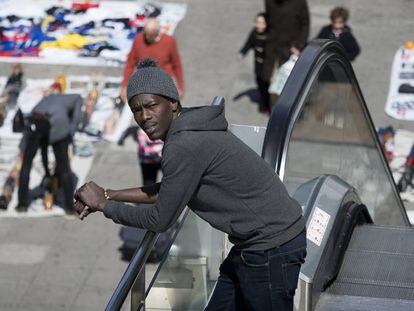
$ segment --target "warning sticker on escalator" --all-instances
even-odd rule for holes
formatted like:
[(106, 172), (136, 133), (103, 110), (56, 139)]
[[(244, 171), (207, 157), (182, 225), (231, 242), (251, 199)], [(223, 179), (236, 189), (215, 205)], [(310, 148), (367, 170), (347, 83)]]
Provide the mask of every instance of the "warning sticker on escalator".
[(318, 246), (320, 246), (330, 219), (330, 215), (328, 213), (317, 207), (315, 207), (314, 211), (307, 229), (307, 239), (312, 242), (316, 244)]

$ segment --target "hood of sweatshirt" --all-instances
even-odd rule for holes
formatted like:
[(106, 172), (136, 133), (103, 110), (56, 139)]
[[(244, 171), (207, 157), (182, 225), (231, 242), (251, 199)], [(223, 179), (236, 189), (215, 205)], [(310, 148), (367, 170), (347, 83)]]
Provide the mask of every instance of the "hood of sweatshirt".
[(180, 132), (185, 131), (226, 131), (228, 127), (228, 123), (225, 118), (224, 111), (224, 106), (200, 106), (202, 107), (183, 108), (180, 115), (172, 122), (169, 130), (167, 136), (166, 141), (172, 136)]

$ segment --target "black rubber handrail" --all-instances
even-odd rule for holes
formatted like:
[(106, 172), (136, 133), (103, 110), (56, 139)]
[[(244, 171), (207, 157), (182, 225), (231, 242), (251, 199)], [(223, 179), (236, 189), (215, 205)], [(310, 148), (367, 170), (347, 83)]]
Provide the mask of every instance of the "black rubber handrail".
[(327, 55), (336, 55), (342, 58), (348, 63), (346, 59), (345, 53), (341, 45), (335, 41), (318, 39), (310, 42), (300, 56), (295, 65), (273, 110), (268, 123), (262, 151), (262, 157), (274, 168), (276, 172), (280, 171), (281, 160), (285, 146), (289, 141), (288, 132), (291, 124), (296, 121), (295, 116), (299, 113), (302, 108), (300, 104), (302, 98), (307, 95), (307, 89), (313, 77), (317, 76), (319, 72), (314, 70), (322, 67), (321, 60), (326, 64), (327, 60), (323, 58)]
[(370, 114), (357, 81), (355, 74), (343, 48), (337, 41), (317, 39), (310, 42), (297, 61), (290, 75), (271, 115), (267, 128), (262, 151), (262, 157), (272, 166), (282, 179), (284, 178), (284, 165), (283, 160), (286, 156), (290, 140), (291, 131), (304, 106), (305, 100), (309, 90), (313, 82), (327, 63), (335, 60), (341, 64), (354, 88), (364, 114), (368, 123), (368, 127), (371, 131), (376, 144), (376, 148), (379, 154), (386, 172), (406, 225), (411, 226), (405, 208), (398, 191), (395, 182), (379, 140)]

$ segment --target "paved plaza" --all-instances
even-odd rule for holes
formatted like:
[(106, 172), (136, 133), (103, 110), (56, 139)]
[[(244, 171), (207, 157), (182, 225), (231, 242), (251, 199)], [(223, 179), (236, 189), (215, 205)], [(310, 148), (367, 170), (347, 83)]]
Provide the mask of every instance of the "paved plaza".
[[(121, 243), (118, 233), (120, 227), (101, 215), (93, 215), (82, 221), (62, 217), (34, 219), (0, 219), (0, 311), (41, 310), (84, 311), (103, 310), (126, 267), (127, 263), (120, 260), (119, 247)], [(241, 61), (237, 59), (237, 53), (253, 24), (254, 16), (263, 9), (263, 0), (175, 0), (174, 2), (187, 3), (188, 8), (186, 16), (177, 28), (176, 35), (183, 63), (186, 88), (183, 106), (195, 106), (208, 104), (217, 94), (226, 98), (226, 113), (230, 123), (266, 126), (267, 117), (257, 112), (257, 107), (246, 94), (254, 88), (253, 61), (250, 56)], [(311, 15), (311, 37), (315, 36), (320, 27), (329, 22), (328, 13), (334, 5), (345, 4), (351, 11), (350, 24), (361, 46), (361, 55), (354, 64), (356, 74), (376, 126), (392, 125), (414, 131), (414, 123), (392, 120), (385, 115), (384, 109), (387, 93), (392, 60), (396, 50), (404, 41), (412, 39), (412, 17), (414, 9), (409, 1), (403, 0), (388, 1), (384, 0), (359, 1), (309, 0)], [(94, 163), (87, 179), (109, 188), (133, 187), (142, 184), (138, 166), (135, 143), (129, 138), (123, 147), (101, 141), (97, 146)], [(122, 75), (122, 70), (118, 68), (96, 68), (28, 65), (24, 67), (27, 77), (52, 77), (63, 70), (72, 74), (84, 74), (97, 71), (110, 76)], [(0, 64), (0, 75), (8, 75), (9, 64)]]

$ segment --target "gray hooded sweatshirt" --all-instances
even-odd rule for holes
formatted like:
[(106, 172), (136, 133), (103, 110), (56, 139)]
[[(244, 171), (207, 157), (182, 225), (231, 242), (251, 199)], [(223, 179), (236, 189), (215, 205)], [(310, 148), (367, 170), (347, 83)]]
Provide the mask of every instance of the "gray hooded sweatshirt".
[(267, 163), (245, 144), (227, 130), (228, 124), (224, 116), (223, 106), (206, 106), (193, 108), (184, 108), (181, 114), (172, 122), (165, 141), (162, 159), (163, 178), (160, 185), (157, 202), (153, 206), (146, 208), (132, 206), (109, 200), (104, 209), (104, 215), (117, 223), (146, 229), (157, 232), (163, 232), (173, 225), (186, 205), (213, 227), (228, 234), (230, 241), (241, 249), (262, 250), (278, 246), (292, 239), (305, 229), (305, 223), (300, 205), (290, 197), (276, 173)]

